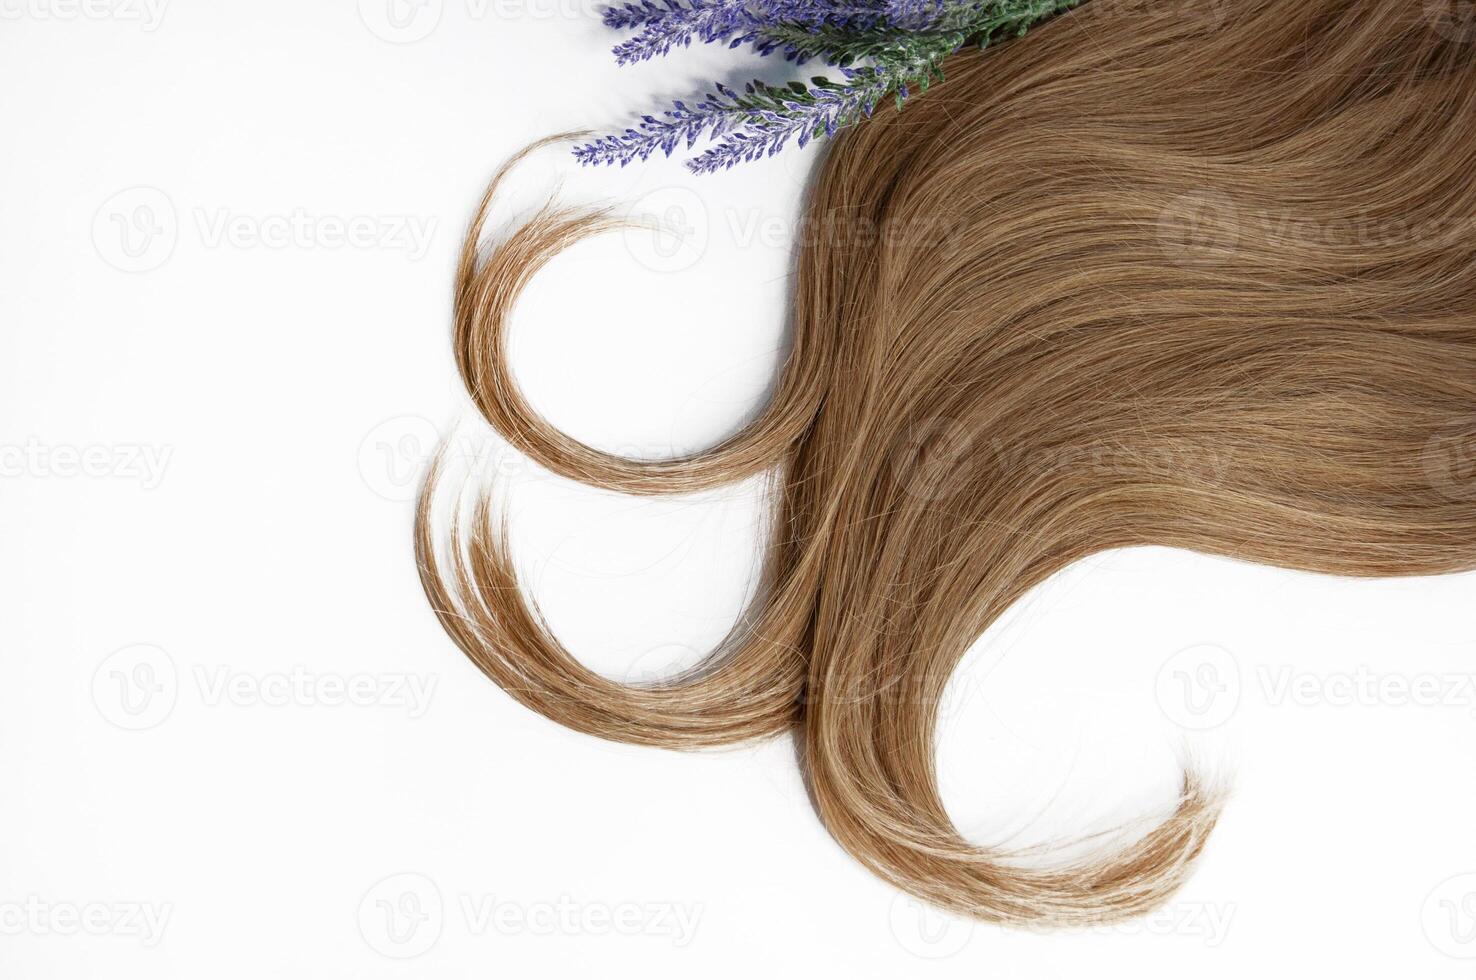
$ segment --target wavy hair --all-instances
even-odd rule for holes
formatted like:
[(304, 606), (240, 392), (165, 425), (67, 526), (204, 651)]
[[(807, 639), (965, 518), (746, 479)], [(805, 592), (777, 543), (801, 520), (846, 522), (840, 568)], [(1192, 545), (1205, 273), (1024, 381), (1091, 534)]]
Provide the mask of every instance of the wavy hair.
[(1018, 597), (1064, 566), (1104, 549), (1157, 544), (1292, 568), (1355, 576), (1425, 575), (1476, 567), (1476, 493), (1439, 454), (1476, 443), (1476, 42), (1411, 0), (1242, 0), (1215, 17), (1215, 6), (1092, 0), (1014, 43), (953, 57), (945, 81), (900, 113), (882, 112), (834, 140), (806, 202), (807, 233), (794, 261), (792, 345), (771, 401), (750, 425), (717, 446), (686, 458), (645, 463), (599, 452), (554, 429), (522, 397), (505, 356), (510, 315), (522, 286), (561, 248), (617, 223), (610, 214), (547, 208), (497, 242), (483, 243), (485, 216), (502, 170), (472, 224), (457, 272), (453, 345), (461, 377), (485, 420), (523, 454), (562, 477), (630, 494), (684, 493), (774, 471), (779, 499), (759, 608), (701, 667), (660, 685), (624, 686), (591, 671), (559, 643), (521, 592), (498, 511), (487, 491), (443, 543), (431, 520), (437, 463), (420, 500), (415, 543), (425, 591), (449, 635), (483, 672), (526, 706), (579, 731), (626, 742), (689, 749), (798, 730), (816, 811), (836, 840), (879, 876), (938, 906), (994, 922), (1064, 924), (1104, 921), (1149, 910), (1181, 883), (1216, 820), (1220, 798), (1191, 772), (1174, 811), (1146, 834), (1106, 852), (1044, 865), (963, 839), (944, 810), (935, 773), (933, 737), (940, 695), (961, 655)]

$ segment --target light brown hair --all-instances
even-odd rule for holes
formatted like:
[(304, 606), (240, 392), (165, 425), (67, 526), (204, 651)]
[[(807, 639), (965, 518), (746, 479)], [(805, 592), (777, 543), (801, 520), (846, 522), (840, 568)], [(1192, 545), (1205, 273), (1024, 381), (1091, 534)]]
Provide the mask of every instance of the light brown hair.
[(1104, 549), (1158, 544), (1330, 574), (1376, 576), (1442, 573), (1476, 566), (1476, 493), (1440, 455), (1476, 441), (1476, 44), (1411, 0), (1246, 0), (1217, 6), (1094, 0), (1013, 43), (952, 58), (942, 86), (838, 135), (810, 195), (793, 284), (793, 344), (771, 403), (748, 428), (692, 458), (641, 463), (598, 452), (551, 428), (520, 395), (505, 354), (509, 316), (520, 289), (552, 254), (615, 219), (549, 208), (499, 242), (481, 245), (486, 200), (468, 236), (457, 279), (454, 343), (461, 376), (486, 421), (532, 460), (567, 478), (629, 493), (681, 493), (776, 470), (781, 488), (762, 601), (754, 616), (700, 669), (659, 686), (627, 687), (592, 672), (561, 646), (520, 592), (499, 516), (486, 496), (438, 555), (431, 519), (435, 467), (420, 506), (416, 545), (426, 592), (451, 637), (487, 675), (526, 705), (570, 727), (609, 739), (688, 749), (798, 729), (816, 809), (835, 839), (880, 876), (936, 905), (992, 921), (1067, 924), (1110, 919), (1150, 909), (1181, 882), (1216, 819), (1219, 799), (1189, 773), (1176, 810), (1146, 835), (1089, 859), (1039, 866), (962, 839), (941, 804), (932, 758), (935, 712), (948, 677), (965, 650), (1021, 594), (1069, 563)]

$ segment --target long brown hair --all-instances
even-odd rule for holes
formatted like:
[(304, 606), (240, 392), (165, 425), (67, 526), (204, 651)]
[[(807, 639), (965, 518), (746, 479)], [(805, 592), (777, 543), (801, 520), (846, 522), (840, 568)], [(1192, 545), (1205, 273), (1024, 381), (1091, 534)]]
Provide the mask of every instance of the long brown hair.
[(535, 462), (567, 478), (633, 494), (681, 493), (776, 470), (781, 489), (761, 608), (702, 668), (658, 686), (622, 686), (587, 669), (551, 634), (520, 592), (498, 513), (486, 496), (438, 552), (431, 521), (434, 468), (420, 505), (416, 544), (426, 593), (452, 638), (487, 675), (526, 705), (570, 727), (609, 739), (687, 749), (799, 729), (816, 810), (837, 841), (878, 874), (934, 904), (992, 921), (1067, 923), (1104, 920), (1147, 910), (1180, 883), (1215, 821), (1219, 800), (1189, 773), (1176, 810), (1148, 834), (1109, 853), (1042, 867), (962, 839), (941, 804), (933, 763), (934, 719), (943, 688), (960, 656), (1015, 599), (1061, 567), (1103, 549), (1153, 544), (1349, 576), (1432, 574), (1476, 566), (1476, 494), (1430, 456), (1476, 434), (1476, 44), (1411, 0), (1240, 0), (1231, 7), (1094, 0), (1012, 44), (951, 59), (947, 81), (899, 113), (883, 112), (837, 137), (812, 188), (794, 282), (792, 348), (772, 401), (752, 425), (715, 448), (685, 459), (643, 463), (600, 453), (551, 428), (522, 398), (504, 355), (509, 316), (521, 286), (560, 248), (615, 223), (609, 215), (547, 209), (497, 243), (481, 245), (486, 201), (472, 226), (457, 274), (454, 344), (461, 375), (485, 420)]

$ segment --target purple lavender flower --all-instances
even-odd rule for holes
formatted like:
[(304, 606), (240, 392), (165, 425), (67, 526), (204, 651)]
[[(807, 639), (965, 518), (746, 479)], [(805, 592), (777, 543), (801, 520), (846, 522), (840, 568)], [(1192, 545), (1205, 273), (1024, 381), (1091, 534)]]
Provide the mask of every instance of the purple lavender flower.
[(574, 156), (585, 164), (627, 164), (659, 150), (669, 156), (679, 144), (691, 148), (706, 134), (718, 142), (687, 164), (695, 173), (707, 173), (778, 152), (795, 139), (800, 146), (870, 115), (879, 100), (893, 94), (900, 108), (912, 84), (923, 90), (942, 77), (943, 60), (971, 40), (982, 46), (997, 37), (1019, 36), (1032, 24), (1078, 4), (1083, 0), (850, 0), (844, 5), (827, 0), (628, 0), (603, 12), (605, 23), (614, 29), (634, 29), (637, 34), (614, 49), (621, 64), (646, 60), (693, 41), (729, 41), (731, 47), (750, 41), (761, 54), (779, 53), (798, 64), (815, 57), (841, 68), (844, 79), (817, 78), (783, 88), (753, 81), (742, 95), (723, 86), (691, 107), (680, 101), (660, 116), (644, 116), (636, 127), (576, 147)]
[(676, 0), (668, 0), (660, 4), (647, 0), (640, 3), (627, 3), (606, 7), (601, 14), (604, 25), (615, 30), (629, 29), (642, 26), (662, 19), (677, 6)]
[(606, 136), (575, 148), (574, 156), (583, 164), (617, 164), (623, 166), (636, 159), (646, 160), (658, 148), (668, 157), (680, 142), (690, 149), (705, 132), (717, 137), (727, 131), (742, 113), (738, 108), (738, 94), (719, 83), (717, 93), (690, 107), (680, 100), (659, 119), (649, 115), (643, 117), (638, 127), (627, 129), (623, 133)]
[(783, 47), (782, 43), (763, 39), (762, 30), (780, 25), (851, 30), (866, 30), (888, 20), (887, 4), (905, 3), (922, 5), (941, 4), (945, 0), (860, 0), (851, 4), (839, 4), (818, 0), (661, 0), (644, 0), (607, 8), (602, 15), (606, 25), (616, 29), (640, 28), (638, 34), (612, 49), (618, 64), (626, 65), (664, 55), (676, 46), (689, 46), (694, 37), (708, 43), (728, 40), (734, 46), (753, 41), (762, 55)]
[[(777, 154), (795, 137), (801, 149), (816, 135), (832, 136), (837, 129), (870, 114), (876, 103), (899, 84), (898, 80), (877, 68), (847, 69), (845, 83), (831, 83), (819, 78), (797, 98), (773, 97), (782, 111), (770, 108), (751, 111), (745, 131), (731, 133), (716, 145), (685, 163), (692, 172), (702, 174), (730, 168), (735, 164)], [(766, 93), (772, 95), (783, 90), (767, 88)], [(901, 83), (899, 91), (905, 93), (905, 83)]]
[[(638, 13), (646, 16), (638, 35), (614, 47), (613, 52), (619, 64), (626, 65), (666, 54), (672, 47), (689, 45), (695, 36), (705, 42), (725, 39), (753, 29), (751, 0), (687, 0), (686, 4), (668, 0), (666, 7), (657, 15), (655, 3), (639, 9), (633, 5), (610, 9), (620, 11), (623, 18), (629, 21)], [(606, 11), (606, 22), (611, 23), (611, 12)]]

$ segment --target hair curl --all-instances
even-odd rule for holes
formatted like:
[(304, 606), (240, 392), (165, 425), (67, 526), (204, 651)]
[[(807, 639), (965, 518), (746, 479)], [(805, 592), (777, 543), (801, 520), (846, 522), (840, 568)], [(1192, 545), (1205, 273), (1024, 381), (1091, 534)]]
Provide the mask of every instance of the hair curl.
[(772, 401), (751, 425), (718, 446), (688, 458), (643, 463), (599, 452), (552, 428), (521, 396), (505, 355), (509, 316), (521, 287), (560, 248), (616, 223), (610, 215), (548, 208), (492, 246), (479, 244), (498, 174), (468, 235), (457, 276), (454, 342), (459, 372), (486, 422), (534, 461), (568, 479), (633, 494), (686, 493), (775, 469), (782, 488), (761, 609), (706, 665), (665, 685), (623, 686), (588, 670), (558, 642), (520, 592), (501, 522), (487, 496), (438, 557), (430, 510), (437, 465), (421, 499), (416, 538), (424, 588), (450, 636), (485, 673), (524, 704), (570, 727), (607, 739), (688, 749), (799, 729), (816, 810), (837, 841), (880, 876), (937, 905), (994, 922), (1074, 924), (1144, 912), (1179, 885), (1217, 818), (1219, 800), (1191, 772), (1173, 814), (1140, 839), (1084, 860), (1042, 868), (962, 839), (941, 804), (932, 756), (936, 709), (953, 667), (976, 638), (1023, 592), (1075, 560), (1112, 547), (1163, 545), (1299, 569), (1353, 576), (1428, 575), (1476, 566), (1476, 488), (1459, 485), (1431, 454), (1476, 443), (1476, 46), (1410, 0), (1242, 0), (1219, 18), (1197, 6), (1093, 0), (1016, 43), (952, 58), (946, 81), (900, 113), (882, 113), (836, 138), (806, 204), (807, 234), (795, 260), (792, 346)]

